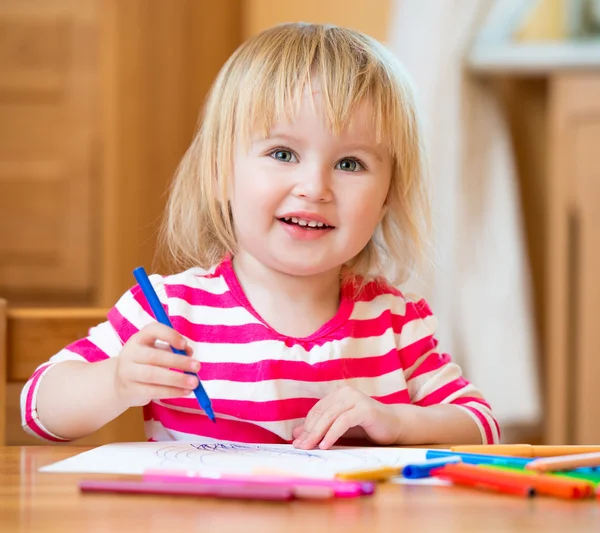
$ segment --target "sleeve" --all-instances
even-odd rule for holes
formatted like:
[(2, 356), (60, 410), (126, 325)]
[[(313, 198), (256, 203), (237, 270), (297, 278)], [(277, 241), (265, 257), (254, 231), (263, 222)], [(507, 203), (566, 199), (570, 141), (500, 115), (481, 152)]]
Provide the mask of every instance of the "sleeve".
[[(106, 321), (90, 329), (87, 337), (75, 341), (64, 348), (36, 369), (22, 389), (20, 401), (22, 426), (26, 432), (43, 440), (54, 442), (67, 442), (67, 440), (56, 435), (47, 430), (38, 418), (37, 409), (37, 393), (44, 377), (54, 366), (65, 361), (78, 361), (92, 363), (108, 359), (119, 355), (123, 346), (129, 338), (146, 325), (154, 320), (153, 316), (140, 288), (136, 285), (124, 294), (109, 312)], [(167, 300), (163, 277), (154, 274), (150, 279), (161, 302), (165, 307)]]
[(450, 404), (455, 405), (470, 415), (480, 430), (482, 442), (486, 444), (498, 443), (500, 439), (500, 429), (489, 404), (485, 401), (480, 391), (463, 377), (461, 369), (447, 353), (440, 353), (436, 336), (437, 320), (424, 300), (414, 300), (406, 299), (405, 321), (401, 328), (398, 343), (398, 351), (412, 404), (424, 407), (439, 404)]

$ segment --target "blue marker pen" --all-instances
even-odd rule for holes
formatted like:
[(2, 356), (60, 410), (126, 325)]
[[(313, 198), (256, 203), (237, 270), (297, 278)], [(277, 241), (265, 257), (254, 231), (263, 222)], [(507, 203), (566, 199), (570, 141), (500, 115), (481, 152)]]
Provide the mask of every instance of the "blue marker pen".
[[(143, 267), (138, 267), (133, 272), (134, 276), (138, 283), (147, 301), (150, 306), (155, 317), (158, 322), (172, 328), (172, 324), (163, 307)], [(193, 391), (199, 404), (212, 422), (217, 422), (212, 408), (211, 402), (202, 385), (198, 378), (198, 385)], [(170, 347), (175, 354), (187, 355), (185, 351)], [(196, 375), (187, 371), (185, 374)]]
[(461, 462), (461, 458), (457, 456), (449, 456), (429, 460), (424, 462), (405, 465), (402, 471), (402, 476), (408, 479), (417, 479), (431, 476), (431, 471), (437, 468), (440, 468), (448, 464)]

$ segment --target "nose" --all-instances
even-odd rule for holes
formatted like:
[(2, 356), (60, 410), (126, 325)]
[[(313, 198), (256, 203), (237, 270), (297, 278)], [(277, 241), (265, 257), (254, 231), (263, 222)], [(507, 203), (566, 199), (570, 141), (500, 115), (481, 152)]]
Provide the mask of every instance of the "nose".
[(303, 172), (298, 176), (298, 181), (294, 189), (294, 193), (298, 198), (302, 198), (312, 202), (321, 203), (331, 201), (333, 195), (332, 193), (330, 179), (331, 177), (329, 168), (318, 166), (311, 168), (305, 168)]

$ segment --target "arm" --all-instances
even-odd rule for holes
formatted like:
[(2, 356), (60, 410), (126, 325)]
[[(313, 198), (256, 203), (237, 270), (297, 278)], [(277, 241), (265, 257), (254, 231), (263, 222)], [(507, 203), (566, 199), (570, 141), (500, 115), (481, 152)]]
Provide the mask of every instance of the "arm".
[[(197, 361), (157, 348), (154, 342), (159, 339), (175, 347), (182, 346), (184, 339), (172, 329), (157, 323), (145, 309), (143, 296), (137, 286), (125, 294), (108, 314), (109, 320), (91, 329), (88, 336), (69, 345), (36, 370), (25, 385), (21, 394), (21, 410), (24, 430), (45, 440), (61, 442), (88, 435), (118, 416), (130, 406), (144, 405), (155, 398), (178, 397), (197, 386), (187, 383), (184, 374), (168, 371), (172, 368), (197, 373)], [(158, 293), (164, 304), (166, 297), (162, 278), (152, 275)]]
[(124, 412), (129, 406), (116, 394), (114, 374), (115, 375), (116, 358), (111, 358), (91, 364), (81, 361), (65, 361), (54, 365), (48, 369), (41, 381), (37, 395), (37, 414), (40, 424), (51, 434), (65, 440), (73, 440), (91, 434)]
[(96, 362), (66, 361), (50, 367), (37, 387), (37, 397), (25, 401), (28, 405), (27, 414), (37, 412), (36, 427), (55, 440), (72, 440), (89, 434), (98, 429), (130, 407), (144, 405), (155, 399), (187, 396), (198, 384), (198, 379), (183, 372), (196, 374), (199, 369), (199, 363), (190, 357), (172, 353), (168, 347), (159, 348), (155, 345), (157, 340), (180, 349), (186, 349), (187, 354), (191, 356), (191, 349), (187, 347), (185, 339), (174, 330), (165, 325), (153, 322), (131, 337), (117, 356)]
[(398, 351), (412, 405), (395, 407), (413, 422), (405, 427), (404, 436), (406, 443), (429, 443), (433, 444), (454, 443), (486, 443), (491, 444), (499, 441), (499, 428), (488, 403), (484, 400), (480, 391), (463, 377), (461, 368), (451, 360), (449, 355), (438, 350), (438, 342), (435, 336), (437, 321), (425, 301), (421, 300), (417, 302), (407, 302), (407, 314), (412, 314), (413, 320), (405, 324), (400, 335), (400, 346)]
[[(74, 342), (63, 349), (34, 371), (21, 393), (22, 425), (27, 432), (45, 440), (60, 442), (77, 438), (91, 433), (123, 412), (127, 406), (117, 405), (111, 399), (114, 382), (115, 361), (124, 346), (110, 322), (105, 322), (91, 329), (87, 337)], [(77, 426), (78, 430), (68, 426)]]
[(433, 405), (426, 407), (422, 407), (414, 405), (400, 405), (390, 406), (399, 421), (398, 426), (406, 429), (395, 443), (401, 445), (446, 444), (482, 444), (481, 432), (471, 416), (455, 405), (447, 404), (445, 405)]

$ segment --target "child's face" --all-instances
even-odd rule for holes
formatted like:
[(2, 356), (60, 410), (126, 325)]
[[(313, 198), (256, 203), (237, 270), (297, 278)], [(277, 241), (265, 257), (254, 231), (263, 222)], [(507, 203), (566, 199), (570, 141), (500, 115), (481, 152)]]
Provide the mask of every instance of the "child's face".
[(384, 213), (384, 204), (390, 184), (393, 160), (385, 147), (377, 143), (371, 106), (366, 103), (360, 106), (353, 115), (351, 124), (337, 136), (329, 130), (326, 123), (318, 84), (314, 83), (314, 110), (308, 94), (304, 94), (298, 115), (293, 123), (281, 122), (275, 124), (266, 139), (253, 138), (248, 150), (238, 142), (234, 163), (234, 176), (231, 203), (240, 254), (249, 254), (265, 266), (290, 275), (316, 275), (337, 269), (360, 252), (368, 242)]

